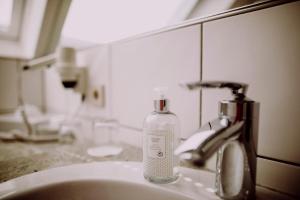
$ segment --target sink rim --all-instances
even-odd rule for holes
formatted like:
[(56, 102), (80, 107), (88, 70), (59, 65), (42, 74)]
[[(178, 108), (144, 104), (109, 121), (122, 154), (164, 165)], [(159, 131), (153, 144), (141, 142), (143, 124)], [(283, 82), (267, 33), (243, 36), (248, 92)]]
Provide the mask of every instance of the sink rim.
[(148, 192), (154, 191), (159, 193), (161, 192), (166, 193), (169, 195), (176, 195), (176, 197), (186, 198), (188, 200), (193, 200), (193, 198), (185, 195), (176, 191), (166, 190), (163, 188), (152, 187), (150, 186), (128, 181), (121, 181), (105, 179), (93, 179), (95, 180), (87, 179), (83, 179), (81, 180), (66, 181), (60, 182), (56, 182), (48, 184), (44, 184), (33, 188), (28, 188), (21, 190), (17, 192), (9, 193), (3, 196), (0, 196), (0, 199), (5, 198), (14, 198), (20, 196), (25, 195), (31, 192), (41, 191), (42, 190), (59, 186), (65, 186), (69, 184), (81, 184), (88, 183), (105, 184), (109, 183), (110, 184), (116, 184), (117, 187), (123, 186), (129, 184), (129, 187), (138, 187), (138, 189), (151, 190)]
[(85, 180), (94, 181), (98, 180), (103, 181), (122, 181), (128, 183), (138, 184), (143, 186), (165, 191), (179, 194), (191, 199), (199, 199), (199, 195), (204, 195), (206, 199), (216, 199), (217, 196), (208, 191), (205, 191), (202, 187), (202, 191), (194, 191), (198, 188), (193, 186), (189, 179), (193, 179), (196, 177), (203, 178), (206, 186), (213, 186), (214, 177), (214, 173), (206, 171), (180, 167), (180, 170), (183, 175), (178, 181), (168, 184), (153, 184), (145, 180), (142, 174), (142, 163), (140, 162), (103, 161), (99, 162), (77, 164), (49, 169), (36, 172), (12, 179), (6, 182), (0, 184), (0, 199), (12, 194), (32, 190), (39, 187), (47, 186), (51, 184), (57, 184), (70, 181), (83, 181)]

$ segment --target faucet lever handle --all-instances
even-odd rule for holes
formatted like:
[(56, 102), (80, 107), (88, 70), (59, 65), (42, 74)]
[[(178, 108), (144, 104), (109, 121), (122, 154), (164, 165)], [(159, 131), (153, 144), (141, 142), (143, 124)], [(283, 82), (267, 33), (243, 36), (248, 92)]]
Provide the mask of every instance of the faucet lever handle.
[(233, 95), (238, 98), (244, 98), (247, 90), (248, 86), (247, 84), (234, 82), (222, 81), (199, 81), (195, 82), (192, 82), (180, 83), (180, 87), (181, 86), (190, 90), (200, 89), (205, 88), (227, 88), (231, 90)]

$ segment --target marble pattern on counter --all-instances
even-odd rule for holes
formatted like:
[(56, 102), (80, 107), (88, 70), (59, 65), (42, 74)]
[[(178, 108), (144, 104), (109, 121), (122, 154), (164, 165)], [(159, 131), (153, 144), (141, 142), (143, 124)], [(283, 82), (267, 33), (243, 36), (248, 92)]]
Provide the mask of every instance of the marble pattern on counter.
[[(28, 174), (47, 169), (81, 163), (85, 163), (99, 161), (106, 161), (110, 160), (119, 161), (142, 161), (142, 149), (125, 144), (120, 144), (123, 148), (123, 152), (117, 156), (103, 157), (99, 158), (90, 156), (86, 153), (88, 148), (90, 145), (76, 141), (73, 143), (41, 143), (37, 144), (17, 142), (0, 142), (0, 183), (4, 182), (17, 177)], [(273, 191), (263, 187), (257, 186), (258, 199), (276, 199), (280, 200), (295, 199), (293, 197)], [(192, 168), (196, 167), (186, 163), (181, 163), (181, 166)]]
[(142, 161), (142, 150), (138, 148), (125, 144), (120, 144), (123, 148), (123, 152), (118, 155), (114, 156), (104, 157), (92, 157), (86, 153), (89, 146), (88, 144), (76, 141), (72, 143), (39, 143), (7, 142), (0, 142), (0, 183), (20, 176), (51, 168), (63, 166), (80, 163), (85, 163), (89, 162), (113, 160), (128, 161)]

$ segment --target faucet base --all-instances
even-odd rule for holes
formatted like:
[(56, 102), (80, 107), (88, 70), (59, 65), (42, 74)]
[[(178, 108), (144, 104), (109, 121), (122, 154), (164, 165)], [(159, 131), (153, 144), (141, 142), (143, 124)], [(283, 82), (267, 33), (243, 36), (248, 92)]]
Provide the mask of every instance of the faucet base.
[(238, 141), (231, 141), (219, 149), (217, 154), (216, 179), (215, 185), (217, 190), (216, 194), (223, 199), (255, 199), (255, 181), (250, 173), (250, 169), (247, 158), (246, 150), (243, 144)]

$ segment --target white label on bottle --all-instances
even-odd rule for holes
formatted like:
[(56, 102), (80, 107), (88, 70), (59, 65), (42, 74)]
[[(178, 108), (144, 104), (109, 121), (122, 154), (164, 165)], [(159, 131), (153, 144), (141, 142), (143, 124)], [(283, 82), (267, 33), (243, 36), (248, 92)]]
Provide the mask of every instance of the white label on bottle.
[(150, 135), (151, 134), (147, 135), (147, 142), (148, 146), (147, 148), (148, 156), (152, 158), (165, 158), (166, 156), (166, 147), (165, 142), (166, 144), (166, 136)]

